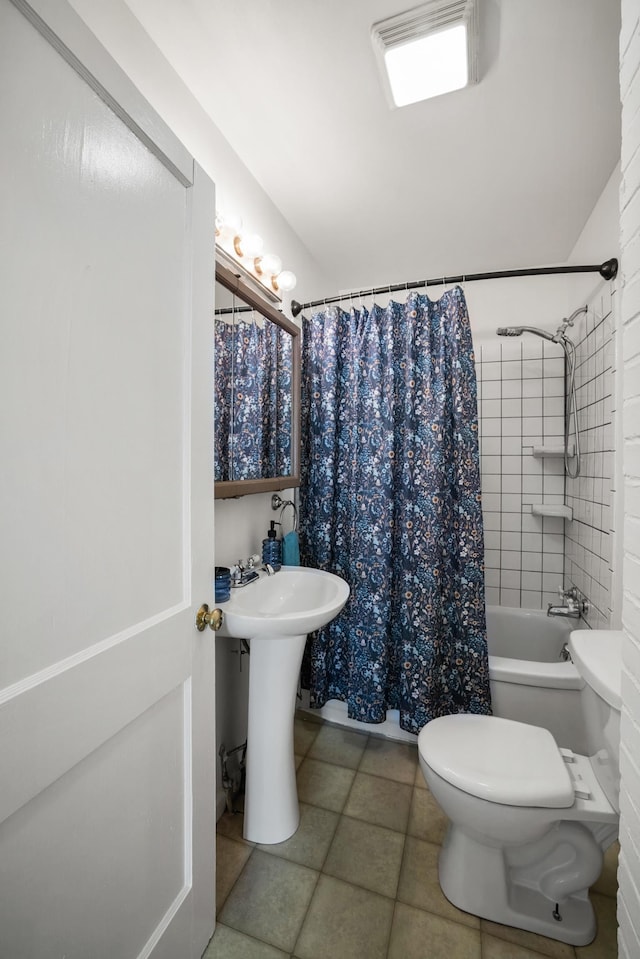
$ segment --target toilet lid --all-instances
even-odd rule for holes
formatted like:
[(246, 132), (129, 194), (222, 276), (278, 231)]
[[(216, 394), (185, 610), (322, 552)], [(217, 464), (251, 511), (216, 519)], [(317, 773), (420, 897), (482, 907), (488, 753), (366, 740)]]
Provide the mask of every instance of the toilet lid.
[(463, 714), (457, 714), (435, 719), (426, 725), (419, 734), (418, 745), (422, 760), (445, 780), (460, 789), (479, 798), (508, 805), (561, 808), (571, 806), (574, 801), (574, 791), (570, 774), (551, 733), (544, 728), (491, 716)]

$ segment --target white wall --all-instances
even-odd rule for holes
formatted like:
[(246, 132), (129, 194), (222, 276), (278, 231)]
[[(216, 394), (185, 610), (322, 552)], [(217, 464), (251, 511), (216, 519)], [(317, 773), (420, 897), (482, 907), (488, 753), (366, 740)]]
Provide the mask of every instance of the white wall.
[[(487, 602), (538, 609), (557, 599), (557, 587), (576, 584), (593, 604), (588, 624), (598, 627), (620, 620), (621, 602), (612, 583), (612, 570), (622, 564), (612, 562), (613, 529), (622, 529), (614, 508), (615, 468), (612, 442), (616, 361), (614, 304), (616, 283), (603, 280), (597, 273), (499, 279), (462, 284), (468, 304), (477, 364), (482, 483), (485, 529)], [(563, 437), (564, 358), (560, 348), (530, 335), (509, 339), (496, 336), (498, 326), (527, 325), (555, 331), (564, 317), (585, 304), (590, 309), (570, 333), (578, 348), (579, 416), (584, 438), (583, 476), (579, 486), (565, 483), (563, 465), (559, 460), (533, 458), (533, 447), (542, 444), (561, 445)], [(619, 255), (618, 196), (620, 172), (616, 166), (566, 262), (573, 264), (596, 264)], [(563, 504), (567, 500), (576, 508), (575, 522), (531, 515), (533, 503)], [(433, 286), (426, 290), (431, 299), (439, 299), (445, 287)], [(570, 561), (565, 560), (566, 545), (571, 548)], [(390, 297), (377, 296), (376, 301), (384, 304)], [(399, 264), (389, 263), (397, 274)], [(545, 266), (523, 263), (522, 267)], [(381, 287), (388, 277), (379, 277)]]
[[(217, 209), (240, 214), (247, 229), (263, 236), (270, 250), (280, 255), (286, 268), (290, 269), (298, 276), (298, 286), (294, 294), (297, 299), (326, 295), (327, 283), (307, 249), (179, 77), (122, 0), (70, 0), (72, 5), (154, 108), (163, 118), (216, 184)], [(221, 78), (219, 96), (230, 96), (232, 86)]]
[(620, 194), (620, 218), (622, 262), (621, 309), (624, 363), (623, 420), (624, 445), (623, 454), (625, 513), (624, 540), (623, 625), (626, 635), (624, 647), (623, 702), (621, 757), (622, 786), (621, 791), (620, 857), (618, 913), (619, 927), (619, 952), (621, 959), (636, 959), (640, 954), (640, 115), (640, 9), (636, 0), (622, 0), (622, 21), (620, 43), (620, 83), (622, 103), (622, 182)]

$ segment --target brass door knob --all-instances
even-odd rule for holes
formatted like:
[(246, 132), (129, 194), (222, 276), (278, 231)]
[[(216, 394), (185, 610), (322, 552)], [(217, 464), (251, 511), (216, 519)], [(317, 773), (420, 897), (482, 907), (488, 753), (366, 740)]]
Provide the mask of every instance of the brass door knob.
[(223, 622), (223, 612), (220, 608), (216, 608), (209, 610), (208, 604), (203, 604), (198, 611), (196, 618), (196, 627), (200, 632), (204, 631), (207, 625), (214, 631), (219, 630)]

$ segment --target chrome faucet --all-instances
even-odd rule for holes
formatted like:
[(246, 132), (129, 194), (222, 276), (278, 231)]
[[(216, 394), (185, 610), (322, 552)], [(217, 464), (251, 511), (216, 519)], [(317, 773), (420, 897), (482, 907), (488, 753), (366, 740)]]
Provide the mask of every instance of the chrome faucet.
[(589, 606), (588, 602), (576, 587), (574, 586), (566, 590), (561, 587), (558, 590), (562, 603), (558, 605), (549, 604), (547, 610), (547, 615), (557, 617), (578, 619), (589, 611)]
[(231, 567), (231, 588), (238, 588), (243, 587), (258, 579), (261, 572), (265, 573), (269, 576), (274, 575), (275, 571), (270, 564), (261, 562), (260, 556), (256, 554), (250, 557), (246, 560), (239, 559), (235, 565)]

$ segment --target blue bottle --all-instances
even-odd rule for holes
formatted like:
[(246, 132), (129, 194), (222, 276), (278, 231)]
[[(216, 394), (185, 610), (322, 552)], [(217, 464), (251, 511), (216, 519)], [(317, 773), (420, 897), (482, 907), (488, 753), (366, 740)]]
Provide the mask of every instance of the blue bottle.
[(220, 603), (227, 602), (230, 598), (230, 569), (226, 567), (215, 566), (214, 590), (215, 594), (215, 602)]
[(281, 541), (277, 539), (275, 527), (275, 521), (271, 521), (270, 528), (267, 533), (267, 537), (262, 542), (262, 560), (264, 564), (269, 564), (276, 571), (280, 569), (282, 564), (282, 546)]

